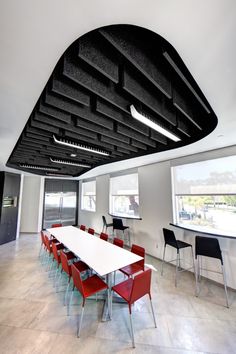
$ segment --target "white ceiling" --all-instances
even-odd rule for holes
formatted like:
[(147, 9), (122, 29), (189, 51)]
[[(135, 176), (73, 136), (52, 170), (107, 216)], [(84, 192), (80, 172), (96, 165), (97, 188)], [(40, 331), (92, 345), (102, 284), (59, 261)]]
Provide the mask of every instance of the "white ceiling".
[(137, 158), (123, 162), (119, 162), (99, 167), (87, 173), (86, 177), (132, 167), (231, 145), (236, 144), (236, 0), (122, 0), (116, 1), (102, 0), (2, 0), (0, 3), (0, 136), (0, 170), (8, 170), (5, 165), (26, 122), (49, 77), (61, 55), (72, 42), (86, 32), (99, 27), (112, 24), (133, 24), (147, 28), (161, 35), (175, 47), (217, 115), (219, 122), (216, 130), (207, 137), (198, 142), (182, 148)]

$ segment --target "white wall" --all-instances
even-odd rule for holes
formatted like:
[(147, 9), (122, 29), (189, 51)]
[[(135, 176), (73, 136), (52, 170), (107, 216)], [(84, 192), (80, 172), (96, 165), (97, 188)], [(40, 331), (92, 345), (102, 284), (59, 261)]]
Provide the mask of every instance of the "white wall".
[[(168, 224), (173, 221), (172, 216), (171, 174), (171, 165), (181, 164), (229, 155), (229, 153), (235, 153), (235, 148), (228, 148), (202, 154), (199, 154), (176, 160), (162, 162), (151, 165), (141, 167), (138, 169), (139, 175), (140, 213), (142, 220), (132, 220), (124, 219), (123, 223), (131, 227), (131, 243), (134, 242), (145, 247), (147, 253), (158, 258), (162, 258), (163, 250), (163, 239), (162, 228), (165, 227), (175, 230), (176, 237), (194, 245), (196, 232), (187, 232), (180, 229), (175, 229)], [(79, 207), (79, 224), (84, 224), (88, 227), (93, 227), (97, 232), (101, 232), (102, 226), (102, 215), (106, 216), (109, 223), (112, 218), (108, 215), (109, 205), (109, 175), (104, 175), (96, 177), (97, 197), (97, 201), (96, 212), (81, 211)], [(236, 272), (233, 271), (236, 269), (236, 240), (225, 239), (219, 238), (219, 240), (225, 261), (228, 286), (236, 289)], [(220, 270), (219, 264), (216, 260), (210, 259), (203, 261), (203, 265), (211, 269)], [(186, 249), (181, 251), (185, 260), (184, 264), (189, 267), (192, 262), (192, 258), (190, 249)], [(204, 275), (212, 279), (222, 283), (222, 276), (213, 273), (205, 272)], [(170, 259), (175, 258), (175, 252), (173, 248), (167, 247), (166, 257)]]
[(21, 213), (20, 232), (29, 233), (36, 233), (40, 231), (42, 227), (43, 198), (44, 177), (36, 176), (24, 176), (23, 185), (22, 202), (21, 209)]

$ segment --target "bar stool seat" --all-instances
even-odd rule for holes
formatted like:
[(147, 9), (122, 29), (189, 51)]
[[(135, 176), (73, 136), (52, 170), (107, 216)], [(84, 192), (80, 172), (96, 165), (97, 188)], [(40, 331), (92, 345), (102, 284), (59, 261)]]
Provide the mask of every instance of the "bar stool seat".
[[(212, 258), (219, 259), (221, 263), (222, 273), (224, 285), (226, 301), (226, 307), (229, 308), (228, 296), (227, 289), (226, 279), (224, 266), (222, 254), (220, 247), (219, 242), (217, 238), (201, 236), (196, 236), (195, 241), (195, 258), (197, 262), (196, 273), (196, 296), (198, 296), (200, 291), (199, 287), (199, 283), (201, 272), (202, 267), (201, 269), (199, 262), (199, 256), (204, 256)], [(219, 272), (212, 270), (207, 269), (207, 271), (210, 271), (215, 273), (219, 273)]]
[(113, 235), (115, 236), (114, 232), (116, 231), (114, 230), (119, 230), (123, 231), (124, 239), (125, 237), (125, 230), (127, 230), (128, 234), (128, 242), (129, 246), (131, 245), (130, 242), (130, 233), (129, 226), (127, 226), (123, 225), (123, 223), (122, 219), (117, 218), (113, 218)]

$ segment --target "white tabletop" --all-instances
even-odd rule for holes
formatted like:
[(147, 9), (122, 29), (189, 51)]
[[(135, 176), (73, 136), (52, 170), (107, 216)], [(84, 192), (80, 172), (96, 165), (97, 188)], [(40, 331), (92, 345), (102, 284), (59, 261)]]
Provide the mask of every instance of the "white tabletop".
[(123, 267), (136, 262), (143, 258), (131, 252), (119, 247), (112, 244), (77, 228), (72, 226), (63, 226), (65, 227), (50, 228), (46, 230), (55, 237), (77, 256), (81, 258), (86, 264), (101, 276), (108, 274)]

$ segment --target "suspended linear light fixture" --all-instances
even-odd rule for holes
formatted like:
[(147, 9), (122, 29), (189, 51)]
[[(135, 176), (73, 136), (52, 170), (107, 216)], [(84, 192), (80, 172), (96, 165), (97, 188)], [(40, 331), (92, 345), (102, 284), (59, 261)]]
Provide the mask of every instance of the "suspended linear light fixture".
[(65, 160), (55, 159), (51, 157), (50, 156), (50, 161), (54, 163), (61, 164), (76, 166), (78, 167), (91, 168), (91, 166), (87, 164), (72, 162), (74, 161), (69, 161)]
[(88, 147), (88, 146), (73, 142), (67, 140), (62, 138), (58, 139), (53, 135), (53, 138), (55, 143), (70, 147), (70, 148), (74, 148), (82, 150), (91, 152), (92, 153), (99, 154), (105, 156), (109, 156), (109, 153), (102, 150), (91, 147)]
[(48, 176), (55, 177), (74, 177), (72, 175), (66, 174), (54, 173), (46, 172), (47, 177)]
[(35, 169), (39, 170), (52, 171), (57, 171), (61, 170), (59, 168), (47, 167), (40, 166), (36, 165), (23, 164), (19, 164), (20, 167), (28, 169)]
[(136, 119), (142, 123), (155, 130), (161, 134), (172, 140), (176, 142), (180, 141), (181, 139), (175, 135), (171, 133), (159, 125), (143, 115), (137, 111), (133, 104), (130, 106), (130, 110), (132, 117)]

